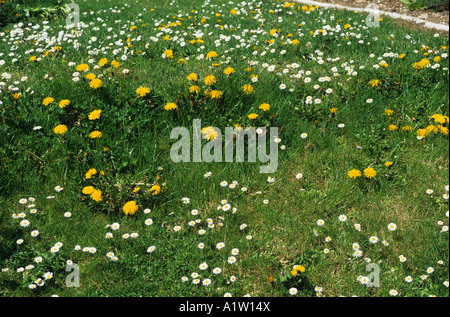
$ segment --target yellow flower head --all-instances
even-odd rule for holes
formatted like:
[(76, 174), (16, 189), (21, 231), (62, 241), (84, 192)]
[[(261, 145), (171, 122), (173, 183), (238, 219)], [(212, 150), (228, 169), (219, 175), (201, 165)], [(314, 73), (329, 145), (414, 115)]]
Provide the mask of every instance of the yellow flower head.
[(198, 94), (200, 90), (200, 87), (196, 85), (192, 85), (194, 86), (189, 87), (189, 92), (192, 93)]
[(138, 210), (139, 207), (135, 201), (129, 201), (122, 207), (123, 211), (126, 215), (130, 214), (131, 215), (135, 214)]
[(44, 97), (42, 104), (46, 106), (54, 102), (55, 100), (54, 98), (50, 97), (46, 97), (45, 99)]
[(218, 138), (218, 131), (212, 127), (210, 126), (208, 127), (204, 127), (206, 128), (201, 129), (201, 134), (204, 136), (202, 137), (208, 141), (213, 140), (214, 140)]
[(108, 59), (106, 58), (102, 58), (101, 60), (100, 58), (98, 65), (101, 67), (105, 66), (108, 62)]
[(425, 129), (418, 129), (417, 131), (417, 135), (421, 137), (425, 137), (429, 135), (429, 131)]
[(90, 81), (90, 87), (94, 89), (97, 89), (103, 86), (101, 85), (103, 84), (101, 80), (97, 78)]
[(168, 111), (173, 110), (177, 108), (177, 105), (174, 103), (167, 103), (164, 107), (164, 109)]
[(154, 185), (148, 190), (153, 194), (151, 195), (156, 195), (160, 193), (161, 191), (161, 187), (157, 184), (155, 185)]
[(398, 127), (396, 125), (392, 124), (390, 125), (388, 126), (390, 127), (388, 127), (390, 131), (394, 131), (398, 130)]
[(430, 61), (426, 59), (423, 59), (419, 62), (417, 62), (413, 64), (413, 66), (415, 69), (420, 70), (430, 65)]
[(228, 76), (233, 73), (235, 73), (235, 72), (234, 68), (230, 67), (227, 67), (226, 69), (225, 67), (224, 74)]
[(96, 78), (96, 75), (92, 73), (89, 73), (85, 75), (85, 78), (89, 80), (92, 80)]
[(442, 124), (446, 123), (446, 117), (442, 115), (438, 114), (434, 114), (431, 118), (433, 118), (436, 123)]
[(211, 90), (209, 94), (209, 95), (211, 98), (212, 99), (220, 99), (222, 97), (223, 93), (221, 91), (217, 90)]
[(356, 169), (353, 169), (349, 171), (347, 175), (351, 178), (356, 179), (356, 178), (361, 176), (362, 174), (360, 173), (362, 172)]
[(85, 176), (88, 179), (90, 179), (92, 176), (97, 174), (97, 170), (94, 168), (89, 169), (86, 173)]
[(88, 70), (89, 68), (90, 67), (86, 64), (81, 64), (77, 66), (76, 69), (76, 70), (80, 72), (84, 72)]
[(115, 67), (113, 68), (118, 68), (120, 66), (120, 62), (119, 62), (115, 60), (114, 59), (111, 63), (111, 66)]
[(101, 190), (97, 189), (95, 189), (90, 195), (91, 199), (93, 199), (93, 200), (98, 202), (102, 200), (102, 198), (101, 194), (102, 194)]
[(91, 120), (95, 120), (99, 119), (101, 114), (102, 110), (98, 109), (99, 110), (95, 110), (90, 113), (88, 117), (90, 121)]
[(375, 79), (370, 82), (370, 83), (372, 87), (378, 86), (379, 85), (381, 81), (377, 79)]
[(383, 164), (387, 167), (389, 167), (394, 164), (393, 163), (392, 161), (388, 161)]
[(61, 108), (64, 108), (70, 104), (70, 100), (64, 99), (65, 100), (61, 100), (59, 103), (59, 107)]
[(253, 93), (254, 91), (254, 87), (250, 85), (247, 84), (242, 87), (242, 91), (247, 95), (249, 95)]
[(150, 93), (150, 89), (146, 87), (142, 87), (142, 86), (136, 89), (136, 94), (140, 96), (140, 97), (144, 97), (145, 96), (149, 93)]
[(54, 128), (54, 133), (57, 134), (64, 135), (68, 130), (67, 126), (62, 124), (58, 125)]
[(17, 100), (21, 98), (22, 94), (20, 92), (18, 93), (13, 93), (12, 95), (13, 99)]
[(82, 191), (83, 194), (90, 195), (95, 191), (95, 188), (92, 186), (87, 186), (83, 188)]
[(372, 178), (376, 176), (377, 174), (377, 173), (373, 168), (369, 167), (369, 168), (364, 169), (364, 175), (368, 178)]
[(198, 77), (197, 74), (193, 73), (192, 73), (188, 75), (187, 78), (189, 80), (194, 81), (198, 81)]
[(248, 115), (248, 118), (251, 120), (253, 120), (257, 118), (258, 116), (258, 114), (254, 113), (252, 113)]
[(208, 52), (206, 56), (206, 58), (214, 58), (218, 56), (217, 52), (213, 51), (209, 52)]
[(89, 138), (93, 139), (97, 138), (101, 138), (102, 136), (102, 132), (98, 131), (93, 131), (89, 134)]
[(260, 105), (259, 108), (260, 109), (264, 111), (266, 111), (270, 110), (270, 105), (268, 103), (264, 103)]
[(205, 80), (205, 84), (208, 86), (210, 86), (216, 83), (217, 81), (216, 77), (213, 75), (210, 75), (206, 76)]
[(173, 55), (173, 51), (171, 50), (166, 50), (164, 53), (165, 58), (172, 58), (172, 60), (174, 56)]

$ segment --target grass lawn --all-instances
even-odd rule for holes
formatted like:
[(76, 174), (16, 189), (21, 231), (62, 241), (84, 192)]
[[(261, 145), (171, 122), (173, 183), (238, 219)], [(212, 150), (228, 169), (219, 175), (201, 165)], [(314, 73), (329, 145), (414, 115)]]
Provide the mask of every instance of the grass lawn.
[[(42, 18), (23, 19), (0, 28), (0, 297), (49, 296), (239, 297), (396, 296), (448, 296), (449, 258), (448, 208), (449, 172), (449, 86), (448, 35), (402, 28), (389, 19), (380, 19), (378, 27), (367, 27), (365, 15), (277, 1), (170, 0), (166, 1), (79, 1), (80, 24), (66, 28), (66, 17), (55, 13), (43, 22)], [(178, 141), (170, 135), (176, 127), (185, 127), (194, 140), (194, 119), (201, 119), (203, 156), (208, 146), (225, 138), (225, 128), (278, 128), (278, 135), (267, 134), (266, 145), (276, 143), (278, 168), (274, 173), (260, 173), (261, 162), (252, 162), (247, 155), (243, 162), (173, 162), (170, 149)], [(69, 264), (79, 269), (79, 287), (67, 287)]]

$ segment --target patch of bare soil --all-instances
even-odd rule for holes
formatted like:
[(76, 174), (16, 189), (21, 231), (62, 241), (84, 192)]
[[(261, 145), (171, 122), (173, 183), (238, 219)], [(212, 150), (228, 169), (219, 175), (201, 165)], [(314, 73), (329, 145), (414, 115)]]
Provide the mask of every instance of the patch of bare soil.
[[(409, 10), (406, 5), (397, 0), (315, 0), (318, 2), (341, 5), (356, 8), (365, 8), (369, 5), (377, 5), (379, 10), (389, 12), (406, 15), (427, 21), (428, 22), (436, 23), (445, 25), (449, 25), (449, 11), (438, 7), (432, 7), (427, 9)], [(400, 20), (399, 18), (399, 24), (405, 24), (412, 27), (418, 28), (422, 28), (423, 24), (410, 21)]]

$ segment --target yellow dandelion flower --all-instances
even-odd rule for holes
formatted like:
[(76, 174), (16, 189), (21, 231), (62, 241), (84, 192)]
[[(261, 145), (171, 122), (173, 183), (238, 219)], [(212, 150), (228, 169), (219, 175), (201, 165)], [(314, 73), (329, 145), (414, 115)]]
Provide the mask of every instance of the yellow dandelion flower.
[(93, 139), (97, 138), (101, 138), (102, 136), (102, 132), (98, 131), (93, 131), (89, 134), (89, 138)]
[(79, 64), (76, 68), (76, 70), (80, 72), (84, 72), (88, 70), (89, 68), (90, 67), (86, 64)]
[(135, 201), (129, 201), (124, 205), (122, 209), (125, 214), (128, 215), (130, 214), (131, 215), (135, 214), (138, 210), (139, 207)]
[(62, 124), (59, 124), (61, 125), (57, 125), (54, 129), (54, 132), (55, 134), (64, 135), (68, 130), (67, 126)]
[(213, 51), (211, 51), (207, 53), (206, 58), (210, 58), (208, 59), (214, 58), (218, 56), (217, 52)]
[(217, 90), (211, 90), (209, 94), (209, 95), (211, 98), (212, 99), (220, 99), (222, 97), (223, 93), (221, 91)]
[(302, 273), (306, 271), (306, 268), (304, 266), (300, 265), (299, 265), (294, 268), (294, 269)]
[(442, 115), (438, 114), (435, 114), (430, 118), (434, 119), (435, 122), (440, 124), (444, 124), (446, 121), (446, 117)]
[(13, 98), (13, 99), (17, 100), (21, 98), (22, 94), (20, 92), (18, 93), (14, 93), (11, 95)]
[(364, 169), (364, 176), (366, 176), (368, 178), (372, 178), (376, 176), (377, 174), (377, 173), (374, 168), (369, 167), (369, 168)]
[(350, 178), (357, 179), (355, 178), (362, 176), (361, 171), (360, 171), (356, 169), (354, 169), (350, 170), (347, 174)]
[(156, 195), (160, 193), (161, 191), (161, 187), (157, 184), (155, 185), (154, 185), (148, 190), (153, 194), (151, 195)]
[(55, 100), (55, 99), (51, 97), (47, 97), (45, 98), (44, 98), (42, 103), (45, 107), (46, 106), (54, 102)]
[(111, 63), (111, 66), (115, 68), (118, 68), (120, 66), (120, 62), (119, 62), (115, 60), (114, 59)]
[(93, 111), (89, 114), (89, 117), (88, 115), (89, 120), (95, 120), (99, 119), (101, 114), (102, 110), (98, 109)]
[(105, 66), (108, 62), (108, 59), (107, 58), (103, 58), (99, 60), (98, 65), (101, 67)]
[(388, 129), (393, 132), (394, 131), (398, 130), (398, 127), (396, 125), (392, 124), (390, 125), (389, 125)]
[(92, 178), (92, 176), (97, 174), (97, 170), (94, 168), (89, 169), (86, 173), (85, 176), (88, 179)]
[(98, 89), (98, 88), (102, 87), (103, 84), (101, 80), (97, 78), (92, 80), (91, 79), (90, 86), (90, 87), (94, 89)]
[(217, 82), (217, 78), (213, 75), (207, 75), (205, 79), (205, 83), (207, 86), (211, 86)]
[(372, 87), (374, 87), (378, 86), (381, 82), (380, 80), (376, 79), (375, 79), (370, 82), (370, 83)]
[(62, 109), (63, 108), (64, 108), (70, 104), (70, 100), (66, 99), (60, 101), (58, 106)]
[(438, 128), (436, 126), (432, 125), (431, 125), (427, 127), (426, 130), (427, 132), (428, 130), (428, 135), (431, 131), (432, 132), (436, 134), (438, 133)]
[(200, 132), (204, 136), (202, 137), (208, 141), (212, 140), (216, 140), (218, 137), (218, 131), (212, 127), (211, 126), (203, 128)]
[(82, 189), (82, 193), (87, 195), (91, 195), (95, 190), (96, 189), (92, 186), (86, 186)]
[(136, 90), (136, 94), (140, 96), (140, 97), (144, 97), (145, 96), (149, 93), (150, 93), (150, 89), (146, 87), (140, 86), (142, 87), (137, 88)]
[(418, 129), (417, 131), (417, 135), (421, 137), (425, 137), (428, 136), (429, 133), (430, 132), (425, 129)]
[(230, 67), (227, 67), (226, 69), (225, 67), (224, 74), (228, 76), (233, 73), (235, 73), (235, 72), (234, 68)]
[(190, 73), (187, 77), (188, 80), (194, 81), (198, 81), (198, 78), (197, 74), (193, 73)]
[(173, 60), (174, 54), (173, 56), (173, 51), (171, 50), (166, 50), (164, 53), (165, 58), (172, 58)]
[(393, 165), (393, 162), (391, 161), (387, 161), (383, 164), (387, 167), (389, 167)]
[(168, 111), (172, 110), (177, 109), (177, 105), (174, 103), (167, 103), (164, 107), (164, 109)]
[(92, 199), (97, 202), (102, 201), (102, 194), (101, 190), (97, 189), (95, 189), (90, 195), (91, 199)]
[(252, 113), (248, 115), (248, 117), (251, 121), (252, 120), (256, 119), (259, 115), (255, 113)]
[(189, 92), (192, 93), (198, 94), (200, 90), (200, 87), (196, 85), (192, 85), (194, 86), (189, 87)]
[(268, 103), (264, 103), (260, 105), (259, 108), (260, 109), (264, 111), (266, 111), (270, 110), (270, 105)]
[(85, 78), (89, 80), (92, 80), (96, 78), (96, 75), (92, 73), (89, 73), (85, 75)]
[(408, 131), (412, 130), (412, 127), (410, 126), (404, 126), (404, 128), (403, 126), (401, 130), (404, 131)]
[(242, 91), (247, 95), (249, 95), (253, 93), (254, 91), (254, 87), (250, 85), (247, 84), (242, 87)]

